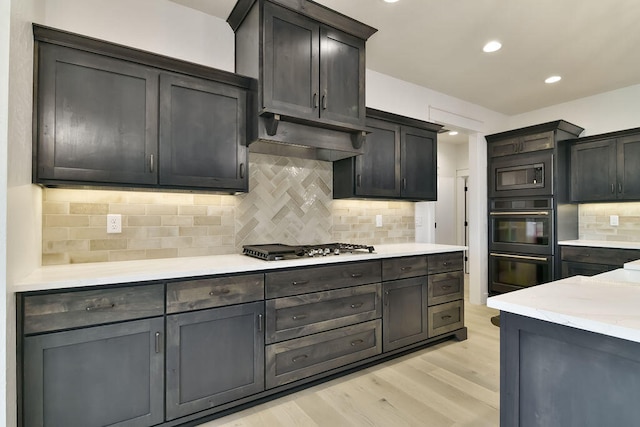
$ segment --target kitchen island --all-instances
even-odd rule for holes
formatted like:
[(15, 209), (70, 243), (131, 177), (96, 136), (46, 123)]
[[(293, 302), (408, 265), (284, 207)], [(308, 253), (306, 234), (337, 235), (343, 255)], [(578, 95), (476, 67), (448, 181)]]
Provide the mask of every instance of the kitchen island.
[(500, 400), (501, 426), (636, 426), (640, 418), (640, 406), (638, 402), (640, 391), (640, 283), (633, 282), (628, 271), (618, 270), (593, 277), (577, 276), (490, 298), (486, 305), (501, 310), (500, 341), (501, 396)]
[(264, 261), (242, 255), (233, 255), (44, 267), (34, 272), (15, 288), (17, 304), (20, 415), (24, 426), (54, 425), (176, 426), (206, 419), (247, 404), (255, 403), (450, 338), (465, 340), (463, 288), (463, 246), (425, 244), (378, 245), (373, 253), (361, 252), (273, 261)]

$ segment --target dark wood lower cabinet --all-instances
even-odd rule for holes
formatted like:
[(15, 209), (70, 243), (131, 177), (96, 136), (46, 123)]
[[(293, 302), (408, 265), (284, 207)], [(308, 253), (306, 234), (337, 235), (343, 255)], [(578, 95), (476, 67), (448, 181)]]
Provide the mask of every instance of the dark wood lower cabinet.
[(467, 338), (463, 317), (461, 251), (454, 254), (412, 256), (223, 275), (194, 277), (156, 282), (17, 294), (19, 365), (19, 427), (63, 426), (68, 427), (138, 427), (191, 425), (246, 404), (295, 390), (309, 383), (380, 361), (448, 337)]
[(166, 364), (167, 394), (166, 411), (168, 420), (177, 418), (220, 405), (264, 390), (264, 339), (263, 324), (264, 302), (251, 303), (167, 316), (167, 359)]
[(640, 259), (640, 250), (634, 249), (625, 249), (605, 247), (598, 247), (576, 246), (564, 245), (560, 247), (561, 257), (562, 278), (570, 277), (575, 275), (590, 276), (624, 267), (624, 263)]
[(428, 286), (427, 275), (415, 278), (404, 279), (383, 283), (383, 348), (385, 352), (409, 345), (424, 340), (428, 339), (427, 322), (427, 294)]
[(500, 317), (500, 425), (514, 427), (545, 426), (580, 427), (621, 426), (636, 426), (640, 417), (640, 406), (637, 402), (640, 391), (640, 343), (633, 342), (571, 327), (509, 313), (502, 311)]
[(164, 353), (162, 343), (164, 332), (164, 317), (147, 319), (27, 337), (24, 340), (24, 400), (23, 423), (25, 427), (55, 426), (74, 427), (97, 427), (111, 425), (122, 427), (145, 427), (164, 422)]

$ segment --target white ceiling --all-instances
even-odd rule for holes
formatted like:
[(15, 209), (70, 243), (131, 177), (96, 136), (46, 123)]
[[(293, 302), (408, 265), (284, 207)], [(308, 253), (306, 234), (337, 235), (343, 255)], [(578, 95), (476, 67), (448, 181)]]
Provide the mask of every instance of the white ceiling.
[[(465, 100), (508, 115), (513, 115), (640, 83), (640, 0), (400, 0), (392, 5), (378, 0), (317, 0), (317, 2), (378, 29), (367, 43), (367, 68)], [(227, 18), (237, 0), (171, 0), (223, 19)], [(504, 45), (500, 51), (490, 54), (482, 53), (482, 45), (495, 38)], [(543, 79), (556, 74), (564, 77), (558, 84), (546, 85)]]

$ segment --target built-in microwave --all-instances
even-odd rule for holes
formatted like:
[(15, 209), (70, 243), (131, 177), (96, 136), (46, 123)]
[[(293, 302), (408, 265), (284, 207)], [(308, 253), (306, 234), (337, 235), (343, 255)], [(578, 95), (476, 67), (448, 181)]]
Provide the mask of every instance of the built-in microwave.
[(553, 166), (553, 154), (550, 150), (545, 152), (530, 153), (508, 156), (491, 158), (489, 168), (489, 197), (522, 197), (547, 195), (551, 196), (553, 192), (552, 170)]

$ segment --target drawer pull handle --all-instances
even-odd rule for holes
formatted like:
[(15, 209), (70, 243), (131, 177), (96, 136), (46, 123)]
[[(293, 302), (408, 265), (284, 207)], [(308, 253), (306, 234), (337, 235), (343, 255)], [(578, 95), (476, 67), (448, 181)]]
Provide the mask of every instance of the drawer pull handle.
[(354, 346), (359, 345), (364, 343), (364, 340), (360, 339), (356, 340), (355, 340), (351, 342), (351, 346)]
[(308, 316), (304, 314), (302, 314), (298, 315), (292, 316), (292, 320), (302, 320), (308, 317)]
[(442, 264), (444, 266), (450, 265), (449, 264), (449, 262), (444, 261)]
[(400, 271), (401, 270), (403, 272), (408, 271), (412, 269), (412, 266), (404, 266), (406, 267), (401, 267)]
[(230, 293), (230, 290), (226, 288), (223, 289), (215, 290), (210, 291), (209, 294), (211, 296), (220, 296), (225, 295)]
[(293, 281), (292, 284), (294, 286), (307, 284), (310, 282), (307, 280), (303, 280), (301, 281)]
[(363, 303), (354, 303), (350, 305), (351, 309), (352, 307), (353, 309), (362, 307)]
[(351, 278), (359, 278), (363, 276), (363, 274), (361, 273), (352, 273), (351, 276)]
[(262, 314), (258, 314), (258, 331), (261, 332), (263, 331), (263, 316)]
[(442, 289), (444, 290), (449, 289), (453, 286), (450, 285), (442, 285), (441, 288)]
[(450, 315), (443, 315), (445, 316), (441, 316), (441, 320), (447, 320), (452, 318), (452, 316)]
[(296, 363), (303, 360), (307, 359), (309, 357), (305, 354), (297, 356), (296, 356), (292, 358), (292, 362), (295, 363)]
[(115, 308), (116, 304), (114, 303), (106, 305), (100, 306), (102, 305), (90, 306), (86, 307), (86, 311), (90, 312), (92, 311), (96, 311), (109, 310)]
[(155, 335), (155, 352), (156, 354), (160, 353), (161, 343), (161, 338), (160, 340), (161, 335), (160, 332), (156, 332)]

